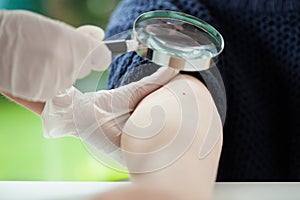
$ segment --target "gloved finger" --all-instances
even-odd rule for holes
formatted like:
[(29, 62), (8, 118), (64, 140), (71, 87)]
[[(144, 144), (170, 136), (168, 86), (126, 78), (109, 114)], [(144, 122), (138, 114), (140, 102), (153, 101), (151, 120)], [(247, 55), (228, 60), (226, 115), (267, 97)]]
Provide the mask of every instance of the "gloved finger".
[[(91, 52), (91, 54), (87, 57), (85, 62), (84, 62), (78, 75), (79, 79), (84, 77), (88, 75), (91, 71), (91, 70), (102, 71), (106, 70), (110, 64), (112, 59), (111, 53), (108, 48), (104, 45), (101, 44)], [(85, 34), (94, 39), (97, 41), (101, 41), (105, 38), (105, 33), (102, 28), (96, 26), (90, 25), (85, 25), (78, 27), (76, 30), (81, 33)]]
[(104, 38), (105, 37), (105, 33), (103, 29), (99, 27), (91, 25), (85, 25), (78, 27), (76, 30), (79, 32), (86, 34), (90, 36), (96, 40), (98, 41), (102, 41)]
[(129, 109), (134, 109), (139, 102), (146, 96), (157, 89), (164, 85), (170, 80), (177, 75), (179, 71), (175, 69), (168, 67), (161, 67), (154, 73), (150, 76), (145, 77), (139, 81), (137, 82), (132, 83), (128, 85), (115, 89), (116, 93), (120, 92), (121, 94), (122, 92), (123, 103), (128, 105), (125, 106), (127, 107), (129, 106)]
[(112, 53), (104, 43), (100, 43), (95, 49), (91, 51), (89, 55), (88, 55), (83, 63), (77, 76), (78, 79), (83, 78), (88, 75), (91, 71), (91, 70), (100, 71), (104, 71), (108, 68), (111, 63), (112, 59)]

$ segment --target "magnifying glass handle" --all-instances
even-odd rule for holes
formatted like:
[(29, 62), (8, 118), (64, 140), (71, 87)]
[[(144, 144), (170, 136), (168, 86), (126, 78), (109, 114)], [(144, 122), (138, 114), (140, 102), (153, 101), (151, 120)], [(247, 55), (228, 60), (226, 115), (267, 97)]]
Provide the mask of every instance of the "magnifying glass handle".
[(122, 54), (133, 51), (135, 51), (137, 50), (139, 45), (137, 41), (135, 40), (111, 40), (109, 41), (104, 41), (105, 44), (109, 49), (112, 53), (113, 55)]

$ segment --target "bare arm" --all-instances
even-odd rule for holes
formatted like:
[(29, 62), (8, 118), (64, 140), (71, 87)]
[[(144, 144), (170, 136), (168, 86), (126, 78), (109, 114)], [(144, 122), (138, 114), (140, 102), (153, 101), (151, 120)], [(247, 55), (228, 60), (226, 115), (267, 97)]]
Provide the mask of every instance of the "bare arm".
[(22, 106), (35, 113), (36, 114), (41, 115), (42, 112), (44, 108), (45, 104), (45, 102), (36, 102), (25, 100), (20, 98), (14, 97), (11, 95), (7, 93), (2, 93), (2, 94), (18, 104)]
[(216, 176), (222, 144), (222, 124), (214, 102), (208, 90), (201, 82), (194, 78), (186, 75), (180, 75), (175, 78), (166, 85), (148, 96), (140, 103), (126, 123), (122, 137), (121, 146), (123, 151), (123, 155), (131, 175), (131, 180), (139, 185), (152, 185), (170, 192), (183, 199), (210, 199)]

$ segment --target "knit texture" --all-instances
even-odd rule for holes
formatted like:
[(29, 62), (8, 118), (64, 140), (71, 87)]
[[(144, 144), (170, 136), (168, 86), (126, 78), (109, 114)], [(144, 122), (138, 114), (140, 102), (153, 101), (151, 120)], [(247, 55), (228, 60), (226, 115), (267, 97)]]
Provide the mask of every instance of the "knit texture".
[[(218, 67), (223, 77), (226, 87), (228, 106), (226, 123), (224, 129), (224, 143), (218, 173), (218, 181), (300, 181), (300, 36), (300, 0), (294, 0), (179, 0), (123, 0), (113, 14), (107, 29), (108, 37), (126, 30), (132, 29), (135, 18), (146, 11), (162, 9), (180, 11), (193, 15), (206, 21), (217, 28), (225, 39), (225, 49), (221, 55)], [(114, 88), (121, 76), (137, 66), (146, 62), (134, 53), (130, 53), (116, 59), (111, 68), (109, 87)]]

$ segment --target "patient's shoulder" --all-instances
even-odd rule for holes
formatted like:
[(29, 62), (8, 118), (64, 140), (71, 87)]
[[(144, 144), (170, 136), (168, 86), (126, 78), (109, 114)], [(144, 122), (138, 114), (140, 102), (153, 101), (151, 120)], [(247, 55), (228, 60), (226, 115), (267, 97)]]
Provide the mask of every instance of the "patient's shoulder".
[[(212, 98), (206, 87), (198, 80), (188, 75), (178, 75), (167, 84), (161, 88), (144, 98), (134, 111), (124, 127), (124, 133), (122, 136), (122, 148), (128, 151), (148, 152), (157, 150), (168, 144), (179, 131), (186, 132), (204, 129), (206, 128), (205, 123), (209, 124), (209, 120), (211, 119), (213, 107), (215, 106)], [(200, 122), (202, 126), (198, 126)]]

